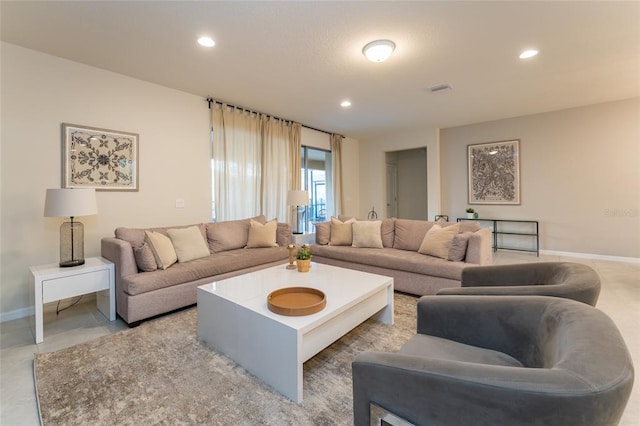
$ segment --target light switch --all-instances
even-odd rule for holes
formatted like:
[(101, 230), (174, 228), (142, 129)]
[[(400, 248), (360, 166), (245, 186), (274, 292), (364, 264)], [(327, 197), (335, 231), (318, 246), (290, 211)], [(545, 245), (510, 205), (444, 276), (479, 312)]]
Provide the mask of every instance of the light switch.
[(175, 207), (178, 208), (184, 208), (185, 206), (185, 200), (181, 198), (177, 198), (175, 201)]

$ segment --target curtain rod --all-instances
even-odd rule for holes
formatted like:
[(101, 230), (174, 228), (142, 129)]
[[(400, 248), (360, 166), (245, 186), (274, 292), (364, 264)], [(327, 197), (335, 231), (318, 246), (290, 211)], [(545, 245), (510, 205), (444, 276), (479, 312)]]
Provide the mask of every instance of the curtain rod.
[[(290, 122), (295, 122), (292, 120), (285, 119), (268, 114), (237, 106), (229, 103), (224, 103), (220, 101), (215, 100), (209, 97), (204, 100), (208, 103), (208, 108), (211, 109), (212, 103), (216, 103), (221, 105), (226, 104), (228, 107), (241, 109), (245, 111), (248, 111), (253, 113), (265, 115), (272, 118), (279, 120)], [(313, 127), (307, 125), (301, 124), (301, 126), (306, 128), (330, 135), (333, 133), (324, 130)], [(343, 139), (346, 136), (340, 135)]]

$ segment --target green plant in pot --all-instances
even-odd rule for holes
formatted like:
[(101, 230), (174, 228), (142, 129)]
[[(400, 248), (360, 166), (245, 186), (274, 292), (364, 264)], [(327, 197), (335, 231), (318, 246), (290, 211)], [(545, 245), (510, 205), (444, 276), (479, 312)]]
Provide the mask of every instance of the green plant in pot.
[(475, 210), (472, 208), (466, 208), (467, 218), (472, 219), (474, 218)]
[(297, 251), (296, 256), (296, 264), (299, 272), (308, 272), (310, 268), (310, 264), (312, 256), (309, 245), (305, 244)]

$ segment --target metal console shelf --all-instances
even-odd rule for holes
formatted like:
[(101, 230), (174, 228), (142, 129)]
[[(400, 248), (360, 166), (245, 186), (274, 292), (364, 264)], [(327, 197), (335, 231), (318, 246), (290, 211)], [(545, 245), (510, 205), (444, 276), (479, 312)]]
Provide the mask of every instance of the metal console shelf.
[[(491, 224), (490, 228), (492, 232), (493, 242), (493, 248), (494, 252), (500, 249), (514, 250), (518, 251), (535, 252), (539, 258), (539, 222), (531, 220), (522, 220), (476, 218), (472, 219), (466, 218), (457, 218), (457, 222), (467, 221), (490, 222)], [(530, 237), (535, 237), (535, 249), (530, 249), (511, 247), (501, 245), (498, 236), (500, 235), (514, 235)], [(502, 225), (507, 223), (530, 224), (534, 230), (531, 232), (520, 232), (504, 230)]]

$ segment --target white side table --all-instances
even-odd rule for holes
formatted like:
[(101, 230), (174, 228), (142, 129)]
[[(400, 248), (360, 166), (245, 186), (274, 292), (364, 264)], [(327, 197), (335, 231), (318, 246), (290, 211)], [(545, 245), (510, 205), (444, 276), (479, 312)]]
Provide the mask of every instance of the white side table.
[(292, 234), (292, 243), (296, 245), (301, 245), (308, 244), (310, 245), (315, 243), (315, 238), (316, 234), (314, 233), (304, 233), (302, 234)]
[(114, 264), (101, 257), (85, 258), (85, 264), (73, 267), (61, 267), (57, 264), (50, 264), (30, 267), (34, 285), (35, 299), (35, 315), (36, 343), (41, 343), (43, 339), (43, 304), (59, 300), (96, 292), (97, 306), (101, 313), (111, 321), (115, 320), (116, 316), (115, 309), (115, 285)]

